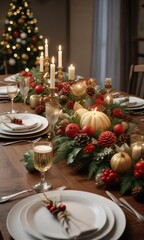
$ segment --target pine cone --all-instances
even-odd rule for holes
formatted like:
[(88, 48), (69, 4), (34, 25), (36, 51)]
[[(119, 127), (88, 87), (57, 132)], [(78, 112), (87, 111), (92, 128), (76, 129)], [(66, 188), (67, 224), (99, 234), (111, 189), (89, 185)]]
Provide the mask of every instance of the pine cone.
[(71, 89), (70, 90), (70, 86), (65, 84), (61, 90), (60, 91), (60, 95), (66, 95), (66, 97), (69, 93)]
[(132, 189), (132, 195), (135, 200), (139, 202), (140, 202), (144, 201), (144, 187), (136, 187)]
[(99, 137), (98, 140), (99, 145), (103, 146), (104, 147), (109, 147), (116, 143), (116, 137), (115, 136), (112, 132), (108, 131), (104, 131), (106, 132), (102, 132)]
[(84, 159), (81, 159), (83, 160), (79, 162), (75, 162), (73, 166), (74, 173), (78, 174), (79, 173), (86, 173), (88, 170), (89, 161)]
[(92, 96), (95, 94), (95, 90), (92, 86), (88, 86), (86, 90), (87, 95)]
[(126, 134), (121, 134), (118, 139), (117, 144), (119, 146), (120, 146), (125, 143), (128, 143), (129, 139), (128, 135)]
[(69, 123), (70, 122), (66, 119), (64, 119), (59, 123), (58, 128), (59, 130), (59, 128), (62, 129), (64, 131), (66, 127)]
[(84, 147), (89, 143), (91, 142), (90, 136), (89, 138), (88, 135), (85, 133), (80, 133), (82, 134), (78, 134), (74, 139), (74, 141), (77, 146)]

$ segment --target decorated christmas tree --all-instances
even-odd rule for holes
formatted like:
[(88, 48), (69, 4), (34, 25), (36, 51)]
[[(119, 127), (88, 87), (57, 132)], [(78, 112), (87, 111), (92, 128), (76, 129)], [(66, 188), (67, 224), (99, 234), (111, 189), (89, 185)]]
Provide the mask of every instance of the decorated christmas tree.
[(0, 73), (3, 73), (6, 66), (7, 72), (11, 74), (19, 72), (27, 68), (30, 69), (36, 66), (38, 62), (38, 58), (40, 53), (43, 49), (43, 36), (39, 34), (39, 30), (37, 25), (37, 21), (34, 17), (32, 12), (29, 6), (29, 2), (26, 0), (11, 0), (10, 7), (5, 20), (5, 25), (3, 29), (0, 44)]

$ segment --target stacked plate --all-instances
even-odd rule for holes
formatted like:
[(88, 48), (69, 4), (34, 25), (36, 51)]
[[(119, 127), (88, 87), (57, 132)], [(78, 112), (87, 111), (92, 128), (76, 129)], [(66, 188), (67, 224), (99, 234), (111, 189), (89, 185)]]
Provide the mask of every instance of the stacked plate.
[(126, 106), (128, 110), (140, 110), (144, 108), (144, 99), (143, 99), (136, 97), (128, 96), (130, 97), (124, 97), (116, 98), (114, 99), (114, 103), (120, 103), (124, 106)]
[(0, 99), (8, 99), (9, 98), (7, 92), (7, 87), (5, 86), (0, 86)]
[[(61, 198), (62, 203), (66, 205), (68, 211), (70, 211), (73, 217), (82, 221), (91, 226), (92, 229), (98, 229), (90, 234), (86, 234), (76, 239), (83, 240), (92, 240), (105, 239), (114, 240), (118, 239), (123, 233), (126, 225), (126, 221), (125, 216), (123, 212), (120, 207), (110, 200), (104, 197), (91, 193), (80, 191), (76, 191), (69, 190), (60, 192)], [(63, 232), (62, 228), (58, 220), (54, 218), (52, 214), (43, 206), (41, 201), (39, 195), (35, 195), (27, 198), (21, 201), (12, 208), (8, 215), (7, 220), (7, 228), (10, 234), (15, 240), (19, 240), (19, 235), (23, 239), (31, 240), (33, 239), (48, 240), (52, 239), (61, 240), (67, 240), (68, 238)], [(56, 199), (56, 196), (60, 193), (57, 191), (51, 191), (46, 193), (49, 199)]]
[[(25, 114), (11, 114), (1, 115), (0, 118), (0, 136), (4, 138), (18, 139), (31, 138), (42, 135), (47, 128), (48, 126), (48, 122), (46, 118), (35, 114), (31, 114), (27, 113)], [(16, 118), (14, 119), (20, 119), (22, 120), (22, 124), (16, 124), (11, 122), (12, 119)]]

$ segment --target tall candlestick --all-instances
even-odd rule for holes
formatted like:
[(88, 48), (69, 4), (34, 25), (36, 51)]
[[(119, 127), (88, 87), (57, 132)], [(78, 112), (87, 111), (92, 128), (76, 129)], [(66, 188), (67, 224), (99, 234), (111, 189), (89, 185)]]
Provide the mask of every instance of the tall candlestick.
[(62, 67), (62, 50), (61, 45), (59, 45), (58, 54), (58, 67)]
[(70, 80), (74, 80), (75, 78), (75, 67), (71, 64), (68, 68), (68, 79)]
[(43, 72), (43, 68), (44, 62), (43, 64), (44, 57), (43, 56), (43, 52), (41, 52), (40, 59), (40, 72)]
[(45, 57), (48, 57), (48, 41), (49, 40), (45, 39)]
[(55, 88), (55, 62), (54, 64), (55, 60), (53, 56), (52, 58), (52, 62), (50, 66), (50, 88)]

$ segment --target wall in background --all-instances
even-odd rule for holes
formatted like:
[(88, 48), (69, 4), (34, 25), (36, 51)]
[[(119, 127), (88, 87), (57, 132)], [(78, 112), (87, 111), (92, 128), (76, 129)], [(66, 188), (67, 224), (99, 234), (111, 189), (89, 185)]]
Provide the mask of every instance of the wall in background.
[[(67, 71), (67, 66), (72, 62), (76, 67), (76, 73), (82, 75), (86, 77), (91, 77), (91, 67), (92, 45), (92, 39), (93, 23), (92, 25), (93, 17), (93, 4), (94, 0), (39, 0), (30, 0), (30, 5), (35, 18), (37, 19), (38, 23), (39, 30), (42, 35), (49, 40), (49, 48), (50, 56), (55, 56), (57, 59), (57, 49), (59, 44), (63, 45), (62, 46), (63, 52), (63, 65)], [(2, 32), (2, 27), (5, 23), (5, 16), (9, 9), (10, 0), (9, 1), (1, 0), (0, 3), (0, 36)], [(70, 11), (67, 9), (70, 4)]]
[(77, 73), (86, 77), (93, 77), (91, 76), (92, 68), (92, 49), (93, 29), (93, 8), (94, 0), (72, 0), (70, 3), (70, 17), (70, 60), (74, 63), (76, 67)]

